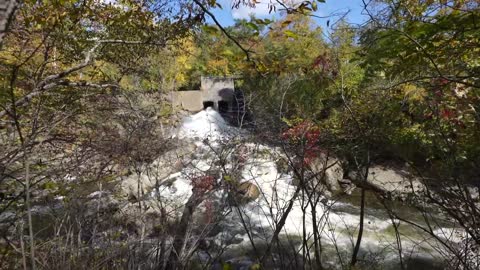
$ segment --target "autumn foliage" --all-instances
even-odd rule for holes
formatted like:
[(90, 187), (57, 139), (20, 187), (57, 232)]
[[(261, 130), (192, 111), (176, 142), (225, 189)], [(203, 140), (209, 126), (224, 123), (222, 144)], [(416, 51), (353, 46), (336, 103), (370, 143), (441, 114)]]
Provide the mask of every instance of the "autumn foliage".
[(192, 181), (193, 191), (197, 193), (202, 194), (209, 191), (213, 189), (215, 185), (215, 179), (213, 176), (209, 175), (205, 175), (201, 176), (197, 176), (193, 177), (191, 181)]
[(282, 135), (283, 139), (291, 144), (301, 146), (303, 149), (303, 160), (304, 164), (308, 164), (315, 158), (320, 154), (321, 150), (319, 145), (321, 132), (319, 127), (312, 122), (307, 120), (306, 120), (294, 125), (287, 129)]

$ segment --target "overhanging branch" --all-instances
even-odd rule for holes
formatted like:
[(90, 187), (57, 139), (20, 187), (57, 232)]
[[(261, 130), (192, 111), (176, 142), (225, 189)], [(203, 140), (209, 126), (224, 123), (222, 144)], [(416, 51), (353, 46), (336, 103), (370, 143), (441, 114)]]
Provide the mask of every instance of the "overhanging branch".
[(256, 66), (255, 62), (251, 59), (250, 55), (250, 51), (244, 47), (222, 26), (216, 18), (214, 14), (209, 11), (201, 2), (197, 0), (193, 0), (202, 10), (204, 12), (210, 16), (214, 22), (215, 24), (225, 35), (229, 39), (239, 48), (243, 51), (246, 56), (247, 61), (254, 62), (252, 63)]
[[(72, 86), (85, 87), (104, 88), (119, 87), (111, 84), (98, 84), (83, 82), (71, 82), (67, 80), (61, 80), (64, 78), (90, 65), (93, 61), (95, 51), (98, 47), (100, 43), (97, 42), (90, 50), (86, 53), (85, 58), (82, 63), (63, 71), (46, 77), (34, 87), (33, 91), (14, 102), (10, 107), (11, 109), (23, 106), (27, 104), (35, 97), (40, 95), (57, 86)], [(2, 111), (0, 111), (0, 118), (1, 118), (9, 114), (9, 110), (5, 109)]]

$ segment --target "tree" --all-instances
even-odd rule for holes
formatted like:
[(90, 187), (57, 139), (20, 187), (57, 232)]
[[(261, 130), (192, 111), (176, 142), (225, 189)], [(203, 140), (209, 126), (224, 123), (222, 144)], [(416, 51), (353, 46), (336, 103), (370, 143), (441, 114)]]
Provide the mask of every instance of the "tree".
[[(111, 110), (111, 107), (97, 107), (102, 99), (109, 100), (104, 105), (111, 105), (109, 94), (118, 93), (124, 85), (122, 79), (134, 69), (135, 65), (159, 49), (165, 48), (169, 43), (184, 37), (192, 26), (201, 21), (196, 15), (197, 10), (187, 1), (147, 1), (143, 2), (127, 1), (112, 3), (85, 0), (81, 1), (25, 2), (20, 5), (13, 20), (10, 12), (6, 18), (1, 5), (1, 27), (6, 27), (4, 18), (11, 22), (9, 32), (3, 40), (0, 56), (0, 128), (1, 132), (0, 171), (0, 212), (15, 211), (19, 217), (12, 225), (23, 223), (24, 213), (29, 234), (29, 255), (23, 252), (23, 266), (34, 269), (38, 263), (31, 209), (31, 196), (59, 182), (52, 180), (65, 179), (72, 167), (91, 162), (90, 172), (77, 169), (74, 174), (79, 178), (90, 178), (95, 170), (101, 179), (104, 174), (109, 154), (102, 154), (102, 146), (96, 145), (90, 136), (94, 135), (95, 118), (89, 113), (96, 110)], [(141, 73), (142, 78), (147, 78), (149, 74)], [(5, 234), (10, 228), (3, 235), (7, 239), (13, 235)], [(6, 28), (1, 28), (1, 39)], [(8, 12), (12, 11), (13, 6), (8, 5)], [(22, 232), (21, 243), (23, 248), (24, 241)], [(96, 102), (92, 102), (92, 97), (97, 97)], [(105, 118), (100, 122), (109, 122)]]
[[(369, 121), (370, 126), (376, 127), (379, 140), (390, 154), (394, 153), (413, 166), (428, 188), (425, 196), (426, 200), (438, 206), (443, 212), (467, 231), (469, 235), (465, 241), (466, 246), (479, 246), (477, 227), (478, 206), (473, 203), (475, 199), (471, 192), (478, 184), (478, 161), (479, 120), (478, 115), (479, 75), (476, 60), (480, 52), (478, 48), (478, 3), (474, 1), (427, 1), (413, 5), (411, 1), (377, 1), (377, 7), (366, 6), (370, 16), (370, 22), (364, 29), (360, 40), (363, 46), (363, 62), (367, 73), (366, 82), (374, 85), (364, 96), (368, 100), (362, 100), (354, 110), (360, 113), (365, 121), (375, 115), (376, 121)], [(465, 259), (466, 255), (457, 250), (453, 252), (464, 269), (475, 268), (474, 263)], [(361, 103), (373, 106), (360, 106)]]
[(13, 19), (16, 10), (18, 6), (18, 2), (15, 0), (5, 0), (1, 2), (0, 3), (0, 49), (3, 43), (3, 39), (8, 30), (10, 24)]
[[(457, 165), (473, 168), (479, 150), (471, 143), (478, 138), (478, 115), (477, 111), (478, 89), (478, 71), (474, 62), (479, 51), (473, 48), (477, 42), (478, 34), (474, 21), (478, 19), (478, 14), (474, 12), (476, 5), (470, 1), (456, 1), (446, 4), (434, 2), (416, 6), (413, 10), (407, 7), (408, 2), (386, 1), (387, 6), (381, 14), (385, 17), (372, 17), (372, 25), (365, 30), (362, 39), (365, 49), (365, 64), (370, 79), (381, 77), (386, 84), (382, 88), (388, 89), (385, 97), (394, 100), (396, 104), (389, 102), (398, 115), (402, 115), (401, 126), (395, 133), (410, 136), (415, 133), (416, 143), (420, 145), (424, 155), (418, 154), (428, 160), (447, 159), (455, 155)], [(393, 138), (399, 142), (402, 138)], [(409, 159), (415, 158), (409, 155)], [(433, 129), (434, 133), (428, 132)]]

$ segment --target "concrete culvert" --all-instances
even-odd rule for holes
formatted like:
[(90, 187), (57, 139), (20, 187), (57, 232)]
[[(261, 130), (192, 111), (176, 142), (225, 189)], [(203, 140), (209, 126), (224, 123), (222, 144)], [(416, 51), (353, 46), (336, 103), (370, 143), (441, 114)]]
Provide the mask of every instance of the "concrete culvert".
[(206, 108), (210, 107), (214, 108), (214, 102), (212, 101), (204, 101), (203, 104), (204, 109), (208, 109)]

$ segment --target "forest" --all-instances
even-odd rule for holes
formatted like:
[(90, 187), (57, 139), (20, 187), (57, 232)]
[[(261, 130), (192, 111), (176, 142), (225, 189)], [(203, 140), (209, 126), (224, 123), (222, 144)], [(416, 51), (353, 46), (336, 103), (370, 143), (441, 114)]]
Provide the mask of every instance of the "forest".
[[(339, 4), (331, 0), (0, 0), (0, 269), (212, 269), (217, 270), (303, 269), (480, 270), (480, 2), (476, 0), (351, 0), (360, 6), (364, 21), (351, 23), (348, 12), (327, 12), (326, 6)], [(254, 12), (227, 25), (219, 13), (264, 8), (269, 15), (256, 16)], [(233, 88), (221, 89), (212, 106), (206, 98), (208, 81), (230, 82)], [(187, 103), (203, 102), (203, 108), (191, 109)]]

